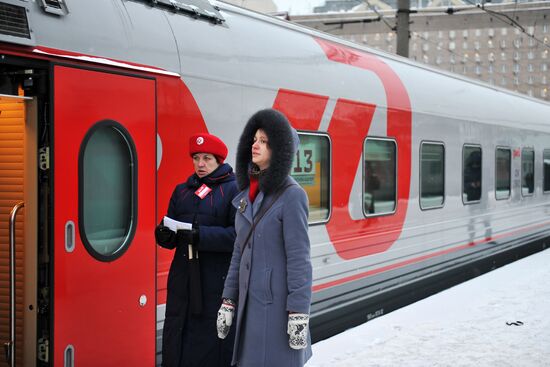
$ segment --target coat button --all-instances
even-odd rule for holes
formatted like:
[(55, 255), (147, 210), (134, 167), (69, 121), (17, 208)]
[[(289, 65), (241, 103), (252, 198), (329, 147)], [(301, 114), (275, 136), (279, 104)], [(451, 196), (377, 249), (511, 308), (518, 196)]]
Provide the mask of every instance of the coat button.
[(248, 248), (251, 248), (251, 243), (250, 242), (247, 244)]
[(246, 269), (249, 270), (249, 263), (246, 264)]

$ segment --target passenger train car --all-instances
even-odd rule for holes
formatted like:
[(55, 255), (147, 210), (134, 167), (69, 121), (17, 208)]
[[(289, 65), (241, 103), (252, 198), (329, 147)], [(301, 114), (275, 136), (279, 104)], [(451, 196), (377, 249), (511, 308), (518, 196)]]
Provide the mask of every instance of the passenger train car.
[(0, 130), (1, 336), (6, 345), (9, 366), (154, 366), (159, 357), (168, 271), (172, 253), (155, 246), (154, 229), (166, 211), (172, 189), (193, 171), (186, 153), (189, 135), (208, 131), (221, 137), (230, 147), (229, 163), (233, 163), (237, 140), (248, 117), (261, 108), (272, 107), (284, 112), (300, 134), (301, 142), (292, 173), (308, 193), (310, 205), (310, 235), (314, 270), (312, 332), (315, 339), (383, 314), (403, 304), (520, 255), (545, 248), (550, 231), (550, 106), (546, 103), (344, 41), (277, 19), (220, 2), (201, 0), (0, 0)]

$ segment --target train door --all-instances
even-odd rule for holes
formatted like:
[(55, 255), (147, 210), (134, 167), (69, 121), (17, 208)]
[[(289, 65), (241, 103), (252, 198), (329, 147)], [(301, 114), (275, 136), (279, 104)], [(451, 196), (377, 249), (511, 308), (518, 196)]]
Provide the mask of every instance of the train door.
[(55, 65), (53, 75), (54, 139), (53, 143), (54, 169), (53, 212), (54, 247), (53, 270), (53, 366), (152, 366), (155, 362), (155, 319), (156, 305), (155, 282), (155, 184), (156, 164), (155, 81), (150, 79)]

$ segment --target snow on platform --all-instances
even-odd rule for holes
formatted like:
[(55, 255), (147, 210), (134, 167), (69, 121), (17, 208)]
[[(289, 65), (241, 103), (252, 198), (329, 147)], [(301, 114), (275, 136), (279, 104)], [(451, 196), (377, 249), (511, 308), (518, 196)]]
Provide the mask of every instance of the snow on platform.
[(550, 367), (550, 250), (546, 250), (520, 260), (359, 326), (313, 345), (313, 356), (305, 367), (448, 367)]

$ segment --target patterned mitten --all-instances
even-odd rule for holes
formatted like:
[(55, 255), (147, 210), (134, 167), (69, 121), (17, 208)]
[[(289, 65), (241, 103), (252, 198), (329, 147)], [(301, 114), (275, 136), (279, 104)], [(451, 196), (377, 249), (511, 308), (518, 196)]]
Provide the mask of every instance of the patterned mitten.
[(301, 313), (293, 313), (288, 315), (288, 323), (287, 332), (289, 335), (289, 346), (293, 349), (299, 350), (307, 347), (308, 327), (309, 319), (309, 315)]
[(225, 339), (229, 333), (232, 323), (234, 315), (235, 309), (235, 304), (232, 300), (228, 299), (223, 299), (222, 305), (218, 311), (217, 322), (217, 334), (220, 339)]

